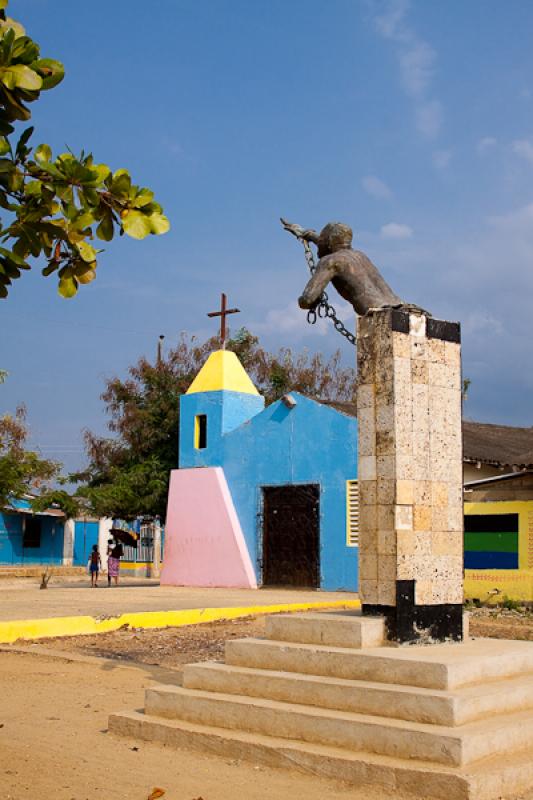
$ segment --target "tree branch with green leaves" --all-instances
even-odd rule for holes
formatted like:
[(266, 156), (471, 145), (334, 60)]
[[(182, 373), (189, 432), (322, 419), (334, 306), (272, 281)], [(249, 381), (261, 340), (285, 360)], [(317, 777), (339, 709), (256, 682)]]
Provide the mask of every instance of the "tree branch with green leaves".
[(117, 234), (142, 239), (151, 234), (157, 235), (169, 231), (169, 222), (151, 190), (134, 184), (127, 169), (112, 170), (105, 164), (95, 162), (92, 154), (83, 152), (77, 157), (71, 150), (54, 157), (49, 145), (41, 144), (34, 148), (29, 143), (35, 128), (27, 127), (15, 142), (15, 124), (31, 119), (29, 104), (39, 99), (41, 92), (52, 89), (64, 79), (64, 67), (58, 60), (40, 57), (40, 48), (26, 33), (22, 25), (6, 16), (7, 0), (0, 0), (0, 207), (6, 212), (0, 220), (0, 297), (7, 298), (9, 286), (31, 267), (30, 258), (44, 260), (43, 276), (57, 274), (59, 295), (68, 298), (74, 296), (80, 285), (90, 283), (96, 277), (97, 257), (102, 250), (96, 247), (95, 238), (108, 243)]

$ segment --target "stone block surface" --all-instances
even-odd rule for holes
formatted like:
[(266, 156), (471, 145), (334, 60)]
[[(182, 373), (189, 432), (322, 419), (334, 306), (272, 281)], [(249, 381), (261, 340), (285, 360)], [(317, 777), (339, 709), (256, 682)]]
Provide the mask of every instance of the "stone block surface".
[[(376, 580), (376, 561), (365, 556), (372, 552), (368, 545), (360, 567), (361, 584), (368, 596), (380, 597), (379, 582), (387, 583), (380, 593), (394, 607), (397, 601), (389, 583), (395, 580), (421, 582), (412, 592), (416, 604), (436, 607), (459, 603), (462, 599), (462, 575), (456, 566), (461, 555), (463, 519), (462, 494), (461, 367), (458, 324), (431, 319), (420, 313), (385, 309), (368, 315), (359, 321), (358, 335), (360, 343), (358, 362), (362, 392), (359, 400), (359, 434), (363, 444), (359, 457), (360, 480), (370, 488), (361, 494), (360, 531), (363, 540), (366, 526), (376, 531), (378, 588), (370, 590), (370, 582)], [(364, 509), (366, 498), (369, 502), (368, 512)]]

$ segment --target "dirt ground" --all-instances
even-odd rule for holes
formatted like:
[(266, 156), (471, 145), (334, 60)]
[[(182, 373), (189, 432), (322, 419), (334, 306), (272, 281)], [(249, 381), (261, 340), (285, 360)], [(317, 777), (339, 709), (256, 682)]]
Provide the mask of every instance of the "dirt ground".
[[(145, 688), (155, 679), (160, 683), (164, 677), (156, 668), (125, 666), (119, 663), (74, 661), (38, 655), (2, 651), (0, 655), (0, 684), (3, 688), (0, 708), (0, 800), (147, 800), (156, 786), (164, 790), (163, 800), (292, 800), (368, 800), (368, 790), (291, 771), (256, 766), (248, 762), (241, 762), (114, 737), (106, 732), (109, 711), (142, 707)], [(391, 800), (389, 791), (372, 790), (372, 800)], [(179, 681), (179, 675), (168, 670), (166, 682)]]
[[(223, 660), (225, 639), (255, 636), (264, 637), (265, 617), (250, 617), (239, 619), (185, 627), (150, 630), (134, 629), (123, 629), (110, 633), (86, 636), (66, 637), (42, 640), (38, 644), (58, 651), (82, 654), (172, 668), (178, 668), (185, 664), (205, 660)], [(533, 642), (533, 613), (503, 610), (494, 610), (483, 608), (470, 611), (470, 634), (475, 637), (485, 637), (528, 640)]]
[(533, 613), (513, 610), (481, 608), (470, 612), (470, 634), (475, 637), (486, 637), (504, 639), (513, 639), (533, 641)]
[(227, 639), (255, 636), (264, 637), (265, 617), (247, 618), (174, 628), (145, 630), (141, 629), (125, 629), (103, 634), (56, 638), (41, 640), (39, 644), (57, 651), (78, 653), (105, 658), (113, 658), (125, 662), (135, 662), (166, 667), (178, 668), (185, 664), (208, 660), (224, 660), (224, 644)]
[[(242, 762), (123, 739), (107, 734), (107, 721), (109, 712), (143, 707), (144, 689), (154, 682), (180, 684), (183, 663), (222, 658), (226, 638), (263, 635), (265, 618), (247, 618), (175, 629), (155, 630), (121, 630), (107, 634), (43, 640), (33, 646), (23, 642), (26, 653), (5, 645), (0, 652), (0, 800), (147, 800), (156, 787), (164, 790), (163, 800), (235, 800), (236, 795), (246, 800), (335, 800), (391, 800), (388, 790), (358, 788), (298, 772), (261, 767)], [(479, 609), (472, 614), (471, 629), (474, 636), (533, 639), (533, 615)], [(532, 791), (519, 800), (533, 800)]]

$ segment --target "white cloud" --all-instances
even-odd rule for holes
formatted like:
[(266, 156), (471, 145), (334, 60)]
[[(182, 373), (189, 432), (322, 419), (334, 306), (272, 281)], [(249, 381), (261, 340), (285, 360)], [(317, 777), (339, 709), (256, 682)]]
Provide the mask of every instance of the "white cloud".
[(361, 184), (367, 193), (374, 197), (384, 199), (388, 199), (392, 197), (392, 192), (386, 183), (376, 176), (371, 175), (365, 177), (361, 180)]
[(497, 140), (495, 137), (487, 136), (480, 139), (477, 145), (477, 150), (478, 154), (483, 155), (492, 149), (497, 144)]
[(418, 106), (415, 113), (417, 129), (428, 138), (435, 138), (439, 133), (442, 123), (442, 107), (439, 101), (434, 100)]
[(491, 336), (498, 335), (502, 335), (504, 331), (504, 327), (501, 321), (493, 315), (481, 310), (475, 310), (467, 313), (463, 318), (461, 324), (463, 335), (486, 334)]
[(379, 35), (395, 44), (402, 85), (406, 94), (415, 101), (415, 124), (420, 133), (430, 138), (437, 135), (441, 127), (443, 112), (441, 103), (437, 100), (430, 100), (427, 96), (431, 86), (437, 54), (433, 47), (426, 41), (418, 36), (406, 19), (410, 4), (408, 0), (389, 0), (383, 13), (374, 18), (375, 27)]
[(524, 139), (520, 140), (515, 140), (512, 144), (512, 148), (514, 153), (525, 159), (529, 162), (533, 164), (533, 141), (530, 139)]
[(533, 202), (506, 214), (492, 216), (487, 219), (488, 224), (493, 228), (505, 232), (519, 235), (533, 242)]
[[(256, 333), (263, 335), (282, 334), (284, 339), (288, 335), (297, 339), (301, 339), (315, 336), (324, 337), (331, 335), (334, 342), (338, 335), (333, 326), (331, 320), (319, 317), (314, 325), (307, 322), (307, 311), (300, 308), (296, 301), (292, 301), (284, 307), (269, 310), (263, 320), (250, 323), (250, 328)], [(355, 331), (355, 318), (354, 311), (351, 305), (340, 298), (335, 292), (330, 292), (330, 301), (334, 307), (338, 318), (345, 324), (348, 329)]]
[(415, 40), (406, 50), (399, 55), (399, 59), (402, 78), (402, 82), (407, 93), (414, 98), (419, 98), (423, 96), (430, 83), (433, 73), (433, 65), (436, 57), (436, 53), (430, 45), (423, 41)]
[(451, 151), (447, 150), (438, 150), (433, 153), (432, 158), (434, 166), (438, 169), (445, 169), (449, 165), (452, 155)]
[(382, 37), (389, 39), (400, 40), (405, 36), (403, 23), (410, 5), (409, 0), (391, 0), (383, 14), (376, 17), (374, 21), (376, 28)]
[(381, 237), (385, 239), (408, 239), (413, 237), (413, 230), (410, 226), (400, 223), (392, 222), (381, 226), (380, 233)]
[(173, 156), (177, 157), (181, 157), (185, 154), (182, 146), (178, 140), (172, 137), (168, 136), (163, 136), (162, 143), (165, 149)]
[(314, 325), (307, 324), (307, 312), (299, 307), (296, 301), (291, 301), (285, 308), (271, 309), (267, 312), (265, 321), (253, 323), (253, 330), (259, 333), (269, 334), (274, 333), (287, 333), (304, 335), (317, 334), (323, 336), (328, 333), (327, 320), (323, 319), (318, 319)]

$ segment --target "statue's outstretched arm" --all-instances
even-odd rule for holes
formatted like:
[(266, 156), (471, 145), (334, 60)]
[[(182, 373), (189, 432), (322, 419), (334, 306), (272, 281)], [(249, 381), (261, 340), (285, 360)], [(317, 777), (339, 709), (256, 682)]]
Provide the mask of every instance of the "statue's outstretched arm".
[(317, 305), (323, 292), (328, 284), (336, 274), (336, 261), (333, 253), (319, 260), (316, 270), (307, 284), (298, 300), (299, 306), (304, 309), (312, 309)]
[(280, 220), (285, 230), (291, 233), (298, 238), (318, 245), (319, 234), (313, 229), (305, 229), (296, 224), (290, 223), (281, 217)]

